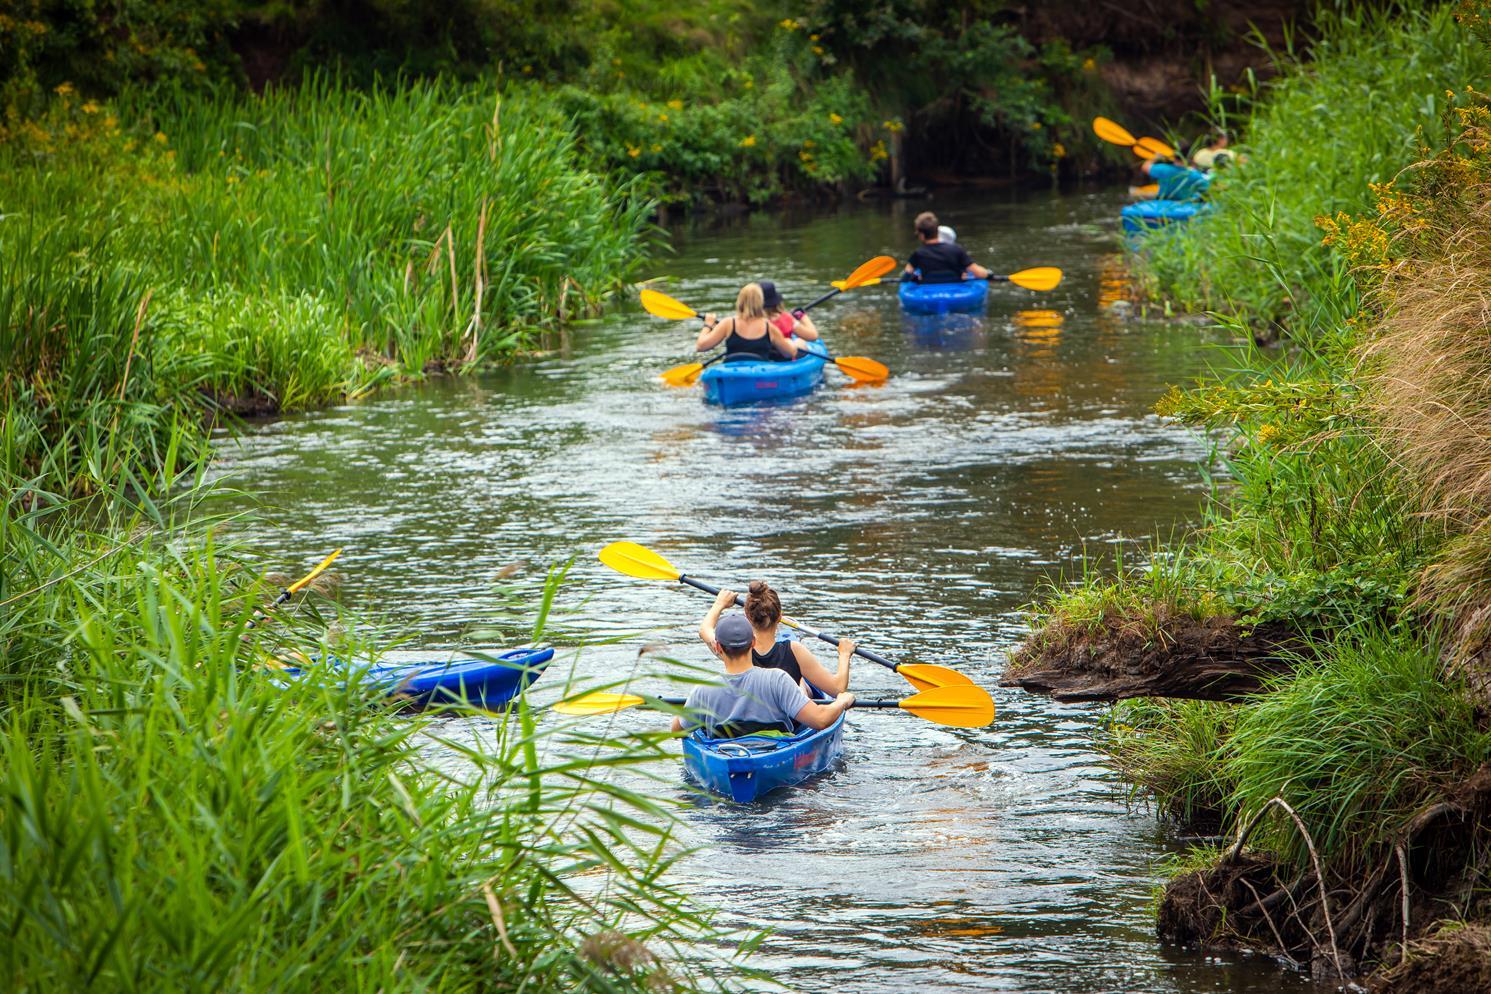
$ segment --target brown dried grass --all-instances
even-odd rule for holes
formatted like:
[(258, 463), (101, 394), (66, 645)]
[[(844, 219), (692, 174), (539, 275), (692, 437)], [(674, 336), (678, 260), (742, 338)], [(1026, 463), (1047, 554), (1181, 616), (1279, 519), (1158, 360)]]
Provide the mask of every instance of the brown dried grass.
[(1444, 531), (1445, 543), (1420, 578), (1418, 605), (1449, 619), (1452, 654), (1463, 661), (1491, 646), (1491, 184), (1479, 184), (1436, 199), (1434, 216), (1419, 218), (1411, 233), (1412, 249), (1385, 274), (1374, 296), (1380, 315), (1360, 351), (1359, 377), (1370, 417), (1397, 464), (1409, 474), (1420, 514)]

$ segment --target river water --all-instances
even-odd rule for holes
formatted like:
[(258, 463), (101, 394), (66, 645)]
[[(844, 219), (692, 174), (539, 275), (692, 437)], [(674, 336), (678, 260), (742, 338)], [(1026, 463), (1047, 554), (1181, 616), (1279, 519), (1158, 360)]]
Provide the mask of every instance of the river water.
[[(697, 389), (666, 388), (656, 374), (689, 358), (695, 325), (654, 320), (630, 302), (601, 323), (565, 334), (550, 355), (499, 373), (396, 390), (356, 403), (254, 427), (220, 447), (229, 480), (268, 501), (268, 514), (248, 526), (269, 567), (291, 571), (342, 545), (343, 601), (384, 615), (424, 647), (452, 646), (503, 608), (498, 571), (519, 560), (541, 565), (578, 555), (565, 603), (591, 597), (569, 623), (645, 634), (556, 663), (532, 695), (551, 700), (565, 680), (611, 680), (658, 665), (637, 656), (644, 643), (699, 664), (712, 662), (692, 634), (707, 597), (617, 576), (593, 558), (601, 544), (626, 538), (655, 548), (685, 571), (725, 584), (762, 576), (781, 591), (787, 611), (900, 660), (954, 665), (994, 693), (999, 717), (988, 730), (952, 731), (895, 713), (853, 715), (840, 769), (746, 811), (709, 803), (685, 807), (684, 844), (696, 848), (674, 879), (722, 911), (725, 924), (775, 930), (750, 962), (796, 990), (823, 991), (1274, 992), (1309, 989), (1303, 980), (1262, 959), (1217, 959), (1157, 944), (1150, 905), (1167, 856), (1180, 848), (1145, 810), (1127, 807), (1123, 787), (1089, 746), (1100, 712), (994, 688), (1040, 584), (1131, 537), (1138, 552), (1197, 515), (1205, 444), (1150, 413), (1167, 384), (1187, 382), (1215, 358), (1195, 324), (1121, 319), (1106, 303), (1123, 293), (1115, 193), (1000, 192), (941, 197), (932, 205), (976, 258), (1002, 273), (1044, 263), (1063, 267), (1067, 279), (1050, 294), (995, 286), (985, 316), (940, 320), (902, 316), (891, 286), (854, 291), (815, 312), (831, 349), (881, 359), (895, 374), (884, 387), (853, 387), (833, 369), (817, 394), (783, 406), (724, 411), (704, 405)], [(745, 279), (774, 278), (790, 303), (802, 303), (874, 254), (907, 255), (917, 203), (887, 203), (800, 214), (768, 214), (680, 230), (650, 274), (674, 278), (660, 287), (701, 310), (727, 310)], [(854, 690), (889, 697), (907, 689), (891, 672), (857, 660)], [(614, 719), (640, 727), (658, 717), (636, 710)]]

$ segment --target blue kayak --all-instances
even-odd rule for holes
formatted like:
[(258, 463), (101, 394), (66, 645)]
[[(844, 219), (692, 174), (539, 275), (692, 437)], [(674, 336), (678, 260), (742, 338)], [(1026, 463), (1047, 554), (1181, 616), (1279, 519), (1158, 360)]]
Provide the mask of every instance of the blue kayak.
[(279, 675), (293, 681), (320, 672), (328, 673), (343, 682), (355, 677), (367, 684), (382, 688), (387, 693), (424, 706), (463, 702), (491, 710), (508, 703), (540, 675), (554, 656), (553, 648), (511, 650), (493, 655), (483, 653), (440, 659), (425, 654), (416, 659), (385, 658), (377, 663), (353, 660), (350, 664), (334, 659), (304, 667), (287, 667)]
[(832, 725), (822, 730), (807, 729), (790, 736), (748, 735), (729, 739), (710, 738), (699, 728), (683, 739), (683, 753), (685, 768), (694, 780), (712, 793), (739, 803), (750, 803), (777, 789), (795, 785), (832, 767), (842, 756), (845, 715), (841, 714)]
[(1184, 223), (1215, 211), (1215, 206), (1207, 202), (1166, 200), (1157, 199), (1128, 205), (1121, 210), (1123, 229), (1126, 234), (1136, 234), (1161, 228), (1169, 224)]
[(898, 295), (902, 308), (909, 313), (926, 314), (981, 310), (985, 306), (988, 290), (988, 281), (980, 279), (957, 282), (928, 284), (909, 282), (899, 284)]
[(754, 358), (726, 359), (706, 368), (698, 379), (704, 385), (706, 402), (727, 406), (791, 398), (811, 392), (821, 383), (828, 353), (821, 341), (798, 341), (799, 349), (806, 348), (809, 354), (790, 361), (767, 361)]

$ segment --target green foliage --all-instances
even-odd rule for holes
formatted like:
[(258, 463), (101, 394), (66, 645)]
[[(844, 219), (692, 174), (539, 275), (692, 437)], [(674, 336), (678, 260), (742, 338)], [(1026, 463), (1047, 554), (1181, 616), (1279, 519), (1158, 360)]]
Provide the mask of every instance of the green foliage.
[[(82, 508), (7, 474), (0, 477), (0, 659), (0, 911), (9, 933), (0, 951), (0, 976), (27, 989), (286, 991), (684, 990), (694, 983), (674, 962), (697, 937), (717, 938), (662, 877), (672, 859), (673, 811), (617, 783), (606, 771), (619, 767), (645, 772), (663, 753), (663, 733), (586, 732), (576, 723), (544, 722), (522, 701), (505, 715), (462, 715), (458, 742), (441, 716), (396, 714), (375, 688), (311, 682), (285, 689), (243, 635), (254, 605), (273, 593), (211, 536), (206, 490), (168, 471), (155, 481), (112, 488)], [(366, 654), (373, 647), (333, 638), (313, 624), (296, 623), (287, 631), (254, 633), (300, 651)]]
[[(1410, 631), (1371, 628), (1341, 637), (1322, 649), (1317, 660), (1301, 660), (1298, 674), (1239, 715), (1226, 743), (1226, 773), (1235, 785), (1229, 802), (1239, 820), (1252, 814), (1278, 795), (1298, 811), (1325, 860), (1355, 861), (1393, 837), (1422, 804), (1457, 783), (1491, 757), (1491, 734), (1478, 726), (1473, 705), (1457, 685), (1445, 679), (1436, 644)], [(1267, 827), (1254, 834), (1255, 843), (1274, 850), (1293, 867), (1308, 866), (1307, 850), (1293, 823), (1270, 814)]]
[[(1447, 4), (1388, 13), (1357, 9), (1324, 14), (1309, 63), (1287, 64), (1283, 75), (1266, 85), (1242, 124), (1247, 139), (1240, 149), (1247, 161), (1218, 175), (1209, 197), (1220, 209), (1212, 216), (1145, 243), (1142, 263), (1164, 295), (1187, 309), (1208, 309), (1241, 316), (1255, 328), (1269, 328), (1309, 301), (1330, 294), (1338, 278), (1338, 263), (1322, 241), (1316, 218), (1364, 211), (1373, 203), (1372, 183), (1385, 183), (1418, 157), (1423, 134), (1436, 132), (1446, 93), (1491, 72), (1491, 50), (1458, 26)], [(1295, 323), (1291, 334), (1304, 333)]]
[[(91, 479), (107, 481), (118, 461), (85, 466), (76, 454), (101, 449), (80, 436), (95, 431), (116, 448), (139, 450), (170, 424), (172, 410), (189, 418), (203, 402), (277, 410), (313, 405), (366, 389), (395, 367), (416, 376), (428, 366), (500, 360), (528, 343), (538, 329), (597, 312), (641, 258), (648, 244), (647, 201), (580, 165), (567, 120), (543, 95), (519, 93), (504, 99), (489, 89), (450, 83), (414, 83), (392, 90), (357, 91), (319, 77), (260, 97), (129, 94), (113, 106), (62, 97), (17, 140), (0, 147), (7, 183), (0, 195), (0, 344), (12, 359), (0, 384), (0, 403), (17, 414), (7, 465), (45, 474), (65, 490)], [(131, 427), (116, 440), (111, 426)]]
[(1233, 785), (1223, 764), (1223, 748), (1239, 710), (1237, 705), (1203, 701), (1180, 701), (1136, 699), (1115, 703), (1097, 733), (1096, 744), (1134, 791), (1148, 794), (1161, 814), (1191, 831), (1219, 831)]

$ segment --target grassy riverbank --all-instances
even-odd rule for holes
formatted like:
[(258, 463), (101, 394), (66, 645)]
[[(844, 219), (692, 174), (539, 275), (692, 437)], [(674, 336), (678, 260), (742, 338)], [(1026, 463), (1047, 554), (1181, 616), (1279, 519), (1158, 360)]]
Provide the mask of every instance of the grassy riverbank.
[(1159, 411), (1215, 434), (1226, 470), (1196, 534), (1115, 580), (1094, 578), (1042, 606), (1032, 652), (1085, 640), (1086, 652), (1138, 631), (1159, 648), (1186, 643), (1191, 626), (1222, 620), (1242, 643), (1264, 626), (1284, 627), (1302, 640), (1287, 669), (1246, 702), (1142, 701), (1117, 704), (1101, 741), (1119, 770), (1167, 816), (1229, 834), (1251, 827), (1248, 853), (1178, 877), (1161, 902), (1161, 932), (1173, 940), (1259, 947), (1326, 971), (1392, 968), (1391, 982), (1408, 991), (1448, 956), (1448, 925), (1487, 920), (1484, 848), (1491, 738), (1486, 712), (1489, 581), (1483, 468), (1488, 464), (1484, 343), (1491, 271), (1485, 215), (1491, 160), (1486, 97), (1477, 89), (1491, 68), (1483, 4), (1366, 18), (1341, 21), (1315, 57), (1271, 87), (1245, 117), (1246, 161), (1217, 182), (1217, 216), (1149, 240), (1134, 261), (1153, 292), (1183, 307), (1211, 307), (1246, 340), (1283, 335), (1283, 348), (1229, 355), (1228, 372), (1163, 398)]

